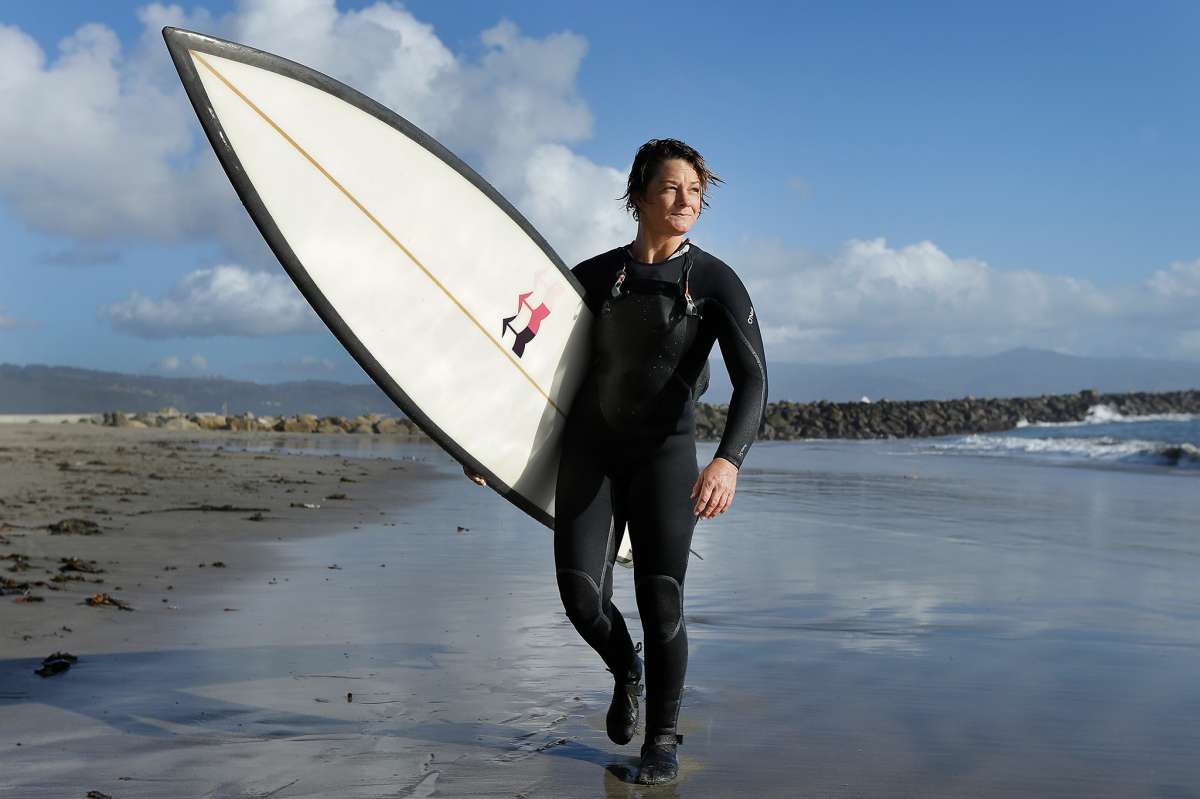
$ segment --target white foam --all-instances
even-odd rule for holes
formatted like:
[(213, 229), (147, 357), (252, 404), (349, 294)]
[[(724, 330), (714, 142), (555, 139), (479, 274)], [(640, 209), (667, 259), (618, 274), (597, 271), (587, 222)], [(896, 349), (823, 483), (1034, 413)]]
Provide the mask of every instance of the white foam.
[(1186, 422), (1200, 419), (1200, 415), (1180, 413), (1148, 414), (1142, 415), (1124, 415), (1112, 406), (1100, 404), (1089, 407), (1084, 420), (1069, 422), (1039, 422), (1031, 423), (1023, 419), (1018, 420), (1017, 428), (1030, 427), (1072, 427), (1097, 424), (1130, 423), (1158, 421)]
[(956, 441), (931, 444), (930, 449), (943, 452), (963, 452), (982, 455), (1024, 454), (1109, 461), (1123, 460), (1161, 462), (1168, 460), (1167, 451), (1178, 450), (1182, 453), (1179, 463), (1200, 466), (1200, 448), (1192, 444), (1173, 444), (1165, 442), (1139, 439), (1121, 439), (1107, 436), (1095, 437), (1029, 438), (1012, 436), (979, 434), (966, 436)]
[(1097, 424), (1122, 421), (1127, 418), (1114, 408), (1108, 405), (1101, 404), (1089, 407), (1084, 423)]

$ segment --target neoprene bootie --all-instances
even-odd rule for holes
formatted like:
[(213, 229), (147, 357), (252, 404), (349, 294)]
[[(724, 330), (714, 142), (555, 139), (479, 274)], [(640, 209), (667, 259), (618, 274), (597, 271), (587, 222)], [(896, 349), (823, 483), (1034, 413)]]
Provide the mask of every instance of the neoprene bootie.
[(639, 784), (656, 785), (668, 783), (674, 780), (678, 773), (677, 745), (682, 742), (682, 737), (672, 732), (648, 736), (641, 750), (641, 762), (637, 780)]
[(624, 675), (614, 675), (615, 680), (614, 693), (607, 715), (606, 722), (608, 736), (613, 742), (623, 745), (631, 741), (636, 732), (639, 710), (638, 698), (643, 692), (642, 678), (644, 669), (640, 658), (635, 653), (633, 667)]

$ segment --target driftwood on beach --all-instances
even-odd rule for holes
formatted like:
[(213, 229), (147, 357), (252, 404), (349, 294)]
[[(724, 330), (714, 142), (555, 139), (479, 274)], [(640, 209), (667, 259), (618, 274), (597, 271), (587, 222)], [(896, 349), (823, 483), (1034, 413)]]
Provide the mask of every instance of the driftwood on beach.
[[(1020, 398), (966, 398), (954, 400), (796, 403), (784, 401), (768, 404), (759, 439), (776, 440), (837, 438), (848, 439), (905, 438), (1005, 431), (1026, 423), (1058, 423), (1082, 421), (1099, 406), (1125, 416), (1174, 413), (1200, 414), (1200, 390), (1154, 393), (1099, 394), (1094, 391)], [(111, 410), (91, 421), (116, 427), (150, 427), (185, 430), (209, 430), (422, 436), (420, 429), (408, 418), (371, 415), (354, 417), (305, 415), (276, 417), (245, 414), (234, 416), (186, 413), (168, 407), (157, 412), (129, 414)], [(729, 406), (698, 403), (696, 417), (698, 439), (709, 440), (720, 438)]]

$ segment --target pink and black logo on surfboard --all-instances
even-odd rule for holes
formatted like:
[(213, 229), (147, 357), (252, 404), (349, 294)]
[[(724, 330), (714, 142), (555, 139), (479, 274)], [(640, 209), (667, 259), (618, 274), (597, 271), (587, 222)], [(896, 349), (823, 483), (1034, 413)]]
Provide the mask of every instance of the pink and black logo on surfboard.
[[(526, 346), (536, 335), (541, 323), (550, 313), (550, 309), (542, 302), (535, 307), (530, 304), (529, 299), (534, 291), (518, 294), (518, 301), (517, 312), (513, 316), (503, 319), (502, 328), (502, 337), (511, 332), (515, 338), (511, 349), (518, 357), (522, 357)], [(526, 317), (525, 326), (518, 331), (517, 326), (513, 323)]]

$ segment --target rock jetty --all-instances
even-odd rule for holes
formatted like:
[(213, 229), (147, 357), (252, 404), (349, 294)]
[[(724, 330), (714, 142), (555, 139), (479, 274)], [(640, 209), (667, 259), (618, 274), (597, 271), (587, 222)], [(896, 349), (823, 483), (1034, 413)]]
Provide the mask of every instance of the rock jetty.
[[(1017, 398), (997, 398), (914, 401), (866, 401), (854, 403), (810, 403), (778, 402), (769, 404), (758, 436), (761, 440), (907, 438), (994, 432), (1012, 429), (1023, 423), (1053, 423), (1076, 422), (1107, 413), (1134, 416), (1175, 413), (1200, 414), (1200, 390), (1153, 393), (1100, 394), (1087, 390), (1072, 394)], [(107, 426), (230, 431), (424, 436), (418, 427), (407, 418), (375, 415), (353, 417), (302, 415), (281, 417), (184, 413), (171, 407), (152, 413), (127, 414), (120, 411), (110, 411), (92, 420)], [(724, 428), (728, 406), (698, 403), (696, 414), (697, 436), (702, 440), (718, 440)]]
[[(995, 432), (1012, 429), (1023, 423), (1053, 423), (1076, 422), (1108, 413), (1132, 416), (1175, 413), (1200, 414), (1200, 390), (1154, 393), (1099, 394), (1089, 389), (1075, 394), (1014, 398), (967, 398), (953, 400), (795, 403), (781, 402), (769, 403), (759, 434), (759, 440), (908, 438)], [(728, 405), (700, 405), (697, 409), (697, 436), (702, 439), (717, 439), (724, 428)]]
[(249, 413), (234, 415), (184, 413), (174, 408), (164, 408), (156, 412), (127, 414), (121, 411), (111, 411), (93, 418), (92, 422), (114, 427), (157, 428), (180, 430), (222, 430), (226, 431), (346, 434), (395, 434), (413, 436), (422, 436), (420, 429), (407, 418), (385, 416), (374, 414), (356, 417), (303, 415), (289, 416), (259, 416)]

